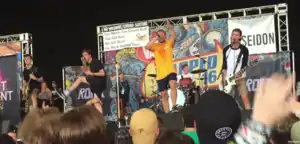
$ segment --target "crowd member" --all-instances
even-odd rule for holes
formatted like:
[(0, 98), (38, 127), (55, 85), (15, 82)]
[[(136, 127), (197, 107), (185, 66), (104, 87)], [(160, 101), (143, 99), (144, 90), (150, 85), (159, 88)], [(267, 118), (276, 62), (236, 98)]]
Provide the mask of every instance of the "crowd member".
[(10, 136), (6, 134), (2, 134), (0, 137), (0, 143), (3, 144), (16, 144), (16, 141)]
[(272, 141), (279, 144), (282, 144), (287, 142), (290, 141), (290, 131), (292, 127), (295, 122), (299, 121), (299, 119), (294, 115), (296, 114), (291, 113), (288, 117), (283, 120), (284, 121), (279, 122), (275, 128), (274, 132), (272, 136)]
[(160, 135), (161, 136), (157, 138), (156, 144), (194, 144), (193, 138), (192, 140), (189, 136), (179, 133), (180, 132), (170, 131), (165, 131)]
[(52, 93), (50, 89), (48, 87), (46, 82), (42, 82), (41, 85), (41, 90), (39, 94), (38, 95), (37, 99), (38, 103), (38, 107), (41, 108), (42, 108), (42, 103), (45, 102), (45, 104), (50, 106), (51, 104), (52, 106)]
[(291, 141), (297, 143), (298, 142), (299, 144), (300, 140), (300, 121), (299, 121), (295, 123), (294, 123), (291, 129), (291, 133), (290, 131), (291, 135)]
[(57, 123), (59, 122), (61, 114), (57, 108), (49, 108), (39, 109), (37, 108), (29, 112), (22, 123), (18, 132), (18, 137), (26, 144), (49, 144), (56, 143), (57, 141), (56, 132), (57, 132), (59, 127), (58, 127)]
[(195, 111), (194, 113), (196, 124), (197, 133), (201, 144), (212, 144), (225, 143), (234, 140), (234, 133), (236, 133), (241, 122), (241, 113), (239, 108), (237, 104), (233, 98), (229, 95), (221, 91), (216, 90), (212, 90), (205, 93), (200, 97), (198, 103), (194, 107)]
[(195, 144), (199, 144), (199, 140), (194, 124), (195, 119), (193, 113), (193, 108), (192, 106), (188, 106), (184, 108), (183, 108), (181, 112), (183, 117), (184, 125), (185, 127), (183, 132), (181, 133), (187, 135), (193, 139)]
[(294, 77), (284, 75), (274, 74), (269, 78), (265, 80), (261, 81), (256, 90), (252, 118), (248, 121), (242, 124), (238, 132), (235, 136), (237, 143), (268, 143), (268, 138), (272, 135), (272, 130), (277, 123), (285, 119), (289, 114), (295, 112), (292, 105), (296, 98), (296, 97), (292, 95), (291, 90), (293, 85)]
[(120, 128), (116, 133), (115, 135), (114, 144), (132, 144), (131, 136), (130, 136), (127, 128)]
[(269, 137), (271, 136), (273, 128), (281, 121), (294, 111), (292, 105), (296, 98), (292, 95), (291, 91), (293, 84), (293, 77), (284, 75), (274, 74), (268, 79), (260, 82), (255, 94), (254, 107), (251, 119), (241, 125), (237, 131), (237, 129), (241, 119), (240, 113), (237, 105), (232, 97), (220, 91), (211, 91), (206, 93), (201, 96), (195, 108), (194, 113), (196, 121), (196, 127), (199, 138), (200, 144), (223, 143), (236, 143), (240, 144), (249, 143), (260, 143), (264, 144), (269, 142)]
[(99, 144), (99, 142), (102, 144), (109, 144), (109, 139), (106, 132), (106, 124), (103, 115), (96, 108), (91, 106), (86, 105), (84, 106), (75, 108), (69, 111), (62, 116), (60, 121), (60, 125), (59, 136), (63, 144)]
[[(203, 94), (200, 98), (198, 102), (193, 108), (193, 113), (196, 123), (196, 129), (199, 141), (202, 144), (234, 143), (239, 144), (249, 143), (251, 144), (268, 143), (268, 139), (271, 135), (271, 130), (281, 121), (287, 118), (291, 112), (295, 112), (299, 110), (296, 103), (296, 98), (291, 95), (292, 81), (292, 77), (288, 77), (281, 75), (274, 75), (266, 81), (261, 81), (255, 94), (254, 108), (251, 119), (241, 124), (241, 115), (238, 106), (233, 98), (223, 92), (213, 90)], [(36, 100), (32, 99), (34, 107), (29, 113), (21, 125), (18, 134), (25, 144), (44, 144), (57, 143), (58, 139), (62, 144), (91, 144), (100, 142), (105, 144), (109, 143), (106, 133), (106, 125), (102, 114), (95, 107), (89, 106), (84, 106), (76, 108), (68, 112), (61, 116), (57, 109), (49, 108), (43, 104), (43, 109), (36, 108)], [(179, 133), (159, 130), (159, 121), (155, 113), (150, 109), (141, 109), (133, 114), (131, 118), (129, 131), (134, 144), (177, 143), (193, 143), (193, 139), (186, 139), (187, 135), (180, 135)], [(297, 123), (292, 126), (291, 136), (292, 140), (297, 140), (297, 132), (299, 124)], [(99, 101), (91, 101), (93, 105)]]
[(133, 114), (130, 121), (130, 129), (129, 131), (132, 137), (133, 144), (154, 144), (158, 135), (159, 135), (159, 122), (156, 115), (152, 110), (147, 108), (144, 108), (139, 110), (134, 113)]
[(17, 130), (18, 130), (17, 126), (11, 125), (10, 125), (8, 130), (7, 135), (11, 137), (11, 139), (12, 137), (15, 142), (17, 141)]

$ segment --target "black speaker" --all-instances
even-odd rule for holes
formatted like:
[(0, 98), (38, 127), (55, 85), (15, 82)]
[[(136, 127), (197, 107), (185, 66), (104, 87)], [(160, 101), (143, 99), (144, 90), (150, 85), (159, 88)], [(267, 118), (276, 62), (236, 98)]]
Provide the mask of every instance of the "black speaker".
[(174, 131), (180, 131), (184, 130), (184, 126), (183, 119), (182, 115), (179, 113), (169, 113), (165, 114), (158, 114), (158, 118), (159, 116), (163, 123), (163, 125), (167, 130)]

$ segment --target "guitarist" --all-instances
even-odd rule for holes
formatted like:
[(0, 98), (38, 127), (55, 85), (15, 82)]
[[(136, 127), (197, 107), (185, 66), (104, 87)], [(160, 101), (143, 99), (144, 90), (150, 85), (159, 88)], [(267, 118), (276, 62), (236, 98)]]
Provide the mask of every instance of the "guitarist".
[(249, 52), (247, 47), (241, 44), (242, 36), (242, 31), (237, 28), (232, 30), (231, 37), (231, 44), (225, 47), (223, 51), (223, 64), (222, 68), (223, 84), (225, 87), (226, 83), (226, 77), (232, 74), (236, 74), (235, 76), (236, 82), (237, 83), (236, 87), (238, 90), (240, 96), (241, 94), (241, 96), (245, 109), (249, 109), (251, 108), (250, 103), (248, 97), (248, 93), (245, 76), (246, 78), (246, 73), (241, 74), (237, 74), (237, 72), (243, 68), (247, 66), (248, 62)]
[[(24, 99), (25, 97), (25, 101), (30, 100), (30, 98), (33, 92), (38, 91), (39, 91), (41, 86), (41, 82), (43, 81), (43, 77), (42, 77), (40, 72), (37, 67), (33, 65), (32, 57), (29, 55), (25, 55), (24, 58), (25, 68), (23, 71), (23, 89), (22, 87), (23, 94)], [(31, 105), (31, 101), (29, 101), (29, 105)]]

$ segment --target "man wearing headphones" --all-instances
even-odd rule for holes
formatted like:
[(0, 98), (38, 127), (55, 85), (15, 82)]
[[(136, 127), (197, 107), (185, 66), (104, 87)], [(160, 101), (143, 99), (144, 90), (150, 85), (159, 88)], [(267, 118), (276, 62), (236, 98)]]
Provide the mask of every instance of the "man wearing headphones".
[(232, 30), (231, 37), (231, 44), (225, 47), (223, 51), (223, 65), (222, 69), (223, 79), (223, 83), (226, 84), (225, 79), (226, 81), (226, 77), (232, 74), (235, 74), (236, 83), (237, 83), (236, 87), (238, 90), (243, 102), (245, 109), (249, 109), (251, 108), (250, 103), (248, 97), (248, 92), (246, 82), (246, 73), (240, 74), (237, 73), (242, 69), (247, 66), (248, 62), (249, 52), (247, 47), (241, 44), (242, 36), (242, 32), (240, 29), (236, 28)]

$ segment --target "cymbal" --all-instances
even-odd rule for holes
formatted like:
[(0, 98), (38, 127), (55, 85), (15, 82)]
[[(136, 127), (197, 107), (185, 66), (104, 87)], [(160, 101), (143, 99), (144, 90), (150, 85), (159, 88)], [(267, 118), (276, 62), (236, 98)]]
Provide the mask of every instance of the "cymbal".
[(154, 74), (148, 74), (149, 77), (154, 77), (154, 78), (158, 75)]
[(207, 69), (197, 69), (199, 70), (194, 70), (190, 73), (195, 74), (202, 73), (207, 71)]

